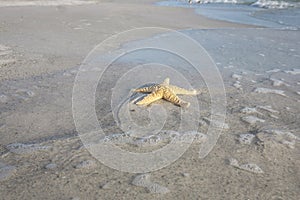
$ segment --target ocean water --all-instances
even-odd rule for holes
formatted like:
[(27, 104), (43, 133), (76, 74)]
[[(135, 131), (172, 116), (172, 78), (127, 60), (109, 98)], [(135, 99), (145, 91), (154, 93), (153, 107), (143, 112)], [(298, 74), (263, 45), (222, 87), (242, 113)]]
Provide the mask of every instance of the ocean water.
[(201, 1), (197, 4), (198, 0), (194, 0), (190, 3), (185, 0), (170, 0), (168, 1), (164, 1), (157, 3), (157, 5), (164, 6), (168, 6), (185, 7), (194, 8), (196, 13), (213, 19), (222, 20), (237, 23), (253, 25), (272, 28), (299, 29), (300, 25), (300, 1), (298, 0), (279, 1), (273, 0), (205, 0)]

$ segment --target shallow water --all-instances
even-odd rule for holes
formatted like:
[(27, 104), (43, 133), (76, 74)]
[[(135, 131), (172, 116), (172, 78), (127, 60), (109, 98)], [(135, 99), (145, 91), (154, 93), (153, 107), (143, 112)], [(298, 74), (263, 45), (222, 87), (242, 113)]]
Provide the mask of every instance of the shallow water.
[(172, 6), (181, 7), (194, 8), (196, 13), (214, 19), (221, 20), (238, 23), (260, 26), (276, 28), (295, 29), (299, 28), (300, 9), (300, 5), (298, 1), (290, 1), (285, 4), (281, 3), (276, 3), (279, 1), (225, 1), (221, 0), (219, 1), (204, 1), (200, 4), (189, 4), (184, 1), (177, 1), (172, 0), (168, 1), (157, 2), (157, 5), (164, 6)]

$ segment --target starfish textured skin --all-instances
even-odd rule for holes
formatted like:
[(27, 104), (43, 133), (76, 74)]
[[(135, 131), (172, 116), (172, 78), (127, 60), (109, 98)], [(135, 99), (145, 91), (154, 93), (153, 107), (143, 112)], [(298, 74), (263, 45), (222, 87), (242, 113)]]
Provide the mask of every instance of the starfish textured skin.
[(181, 107), (189, 107), (190, 103), (182, 100), (176, 95), (178, 94), (191, 95), (196, 95), (198, 94), (196, 90), (188, 90), (175, 86), (169, 84), (170, 80), (169, 78), (166, 78), (163, 83), (159, 84), (155, 84), (151, 86), (147, 87), (140, 88), (133, 90), (134, 92), (145, 93), (150, 93), (145, 97), (141, 100), (136, 103), (138, 105), (148, 105), (160, 99), (164, 99), (172, 103)]

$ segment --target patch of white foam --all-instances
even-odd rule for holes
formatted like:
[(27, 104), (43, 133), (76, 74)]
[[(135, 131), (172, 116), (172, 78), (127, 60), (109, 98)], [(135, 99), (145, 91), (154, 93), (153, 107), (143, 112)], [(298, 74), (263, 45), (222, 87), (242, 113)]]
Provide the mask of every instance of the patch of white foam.
[(232, 77), (233, 78), (237, 80), (241, 80), (242, 78), (242, 76), (237, 74), (233, 74)]
[(265, 72), (267, 73), (273, 73), (280, 72), (282, 70), (280, 69), (272, 69), (274, 70), (269, 70)]
[(208, 124), (217, 127), (215, 128), (225, 129), (226, 129), (226, 130), (230, 128), (228, 124), (224, 122), (219, 121), (215, 120), (213, 122), (210, 118), (204, 117), (203, 120), (208, 123)]
[(140, 147), (149, 147), (169, 142), (183, 143), (188, 142), (189, 144), (192, 138), (194, 142), (199, 143), (203, 142), (208, 138), (205, 134), (195, 131), (179, 132), (170, 130), (166, 130), (154, 135), (149, 135), (144, 137), (140, 137), (138, 138), (132, 137), (130, 133), (113, 134), (105, 137), (102, 141), (103, 142), (117, 144), (128, 144)]
[(46, 146), (42, 146), (39, 144), (29, 144), (17, 143), (13, 143), (6, 146), (6, 147), (10, 152), (18, 154), (28, 154), (33, 153), (40, 150), (46, 150), (50, 147)]
[(8, 50), (2, 51), (0, 49), (0, 56), (4, 56), (8, 55), (12, 53), (12, 50)]
[(156, 194), (165, 194), (170, 192), (169, 189), (163, 186), (153, 182), (150, 179), (150, 174), (140, 174), (142, 175), (138, 175), (133, 179), (132, 183), (133, 185), (146, 188), (148, 192)]
[(290, 74), (295, 75), (296, 75), (300, 74), (300, 69), (293, 69), (291, 70), (287, 70), (283, 72)]
[(240, 90), (242, 90), (242, 84), (241, 86), (240, 81), (236, 81), (233, 85), (234, 87)]
[(299, 142), (300, 138), (288, 131), (286, 131), (275, 129), (267, 129), (257, 134), (257, 138), (261, 141), (268, 144), (272, 144), (273, 143), (278, 144), (282, 144), (288, 147), (289, 148), (293, 149), (295, 148), (295, 144), (298, 139)]
[(4, 66), (12, 64), (13, 64), (17, 61), (14, 59), (2, 59), (4, 60), (0, 60), (0, 66)]
[(253, 116), (244, 116), (246, 117), (242, 117), (242, 120), (247, 123), (251, 125), (258, 123), (256, 122), (264, 123), (265, 121), (266, 120)]
[(36, 94), (32, 91), (27, 89), (19, 89), (15, 92), (17, 93), (24, 96), (25, 97), (34, 97), (35, 95)]
[(240, 134), (239, 137), (239, 142), (242, 144), (251, 144), (255, 137), (255, 135), (248, 133), (244, 134)]
[(284, 93), (284, 91), (280, 90), (265, 88), (257, 88), (253, 91), (257, 93), (268, 94), (275, 94), (280, 95), (286, 97), (287, 97)]
[(281, 80), (271, 78), (269, 79), (273, 82), (273, 86), (283, 86), (281, 85), (286, 86), (290, 86), (290, 85)]
[(46, 165), (45, 168), (51, 170), (56, 169), (57, 168), (57, 164), (54, 163), (50, 163)]
[(224, 69), (230, 69), (235, 67), (232, 65), (228, 65), (230, 66), (225, 66)]
[(0, 44), (0, 51), (5, 51), (10, 49), (10, 47)]
[(275, 115), (271, 114), (269, 114), (270, 117), (275, 119), (279, 119), (279, 117)]
[(6, 180), (7, 179), (13, 175), (16, 171), (16, 167), (9, 165), (3, 164), (5, 163), (0, 163), (0, 181)]
[(229, 164), (234, 167), (239, 169), (247, 171), (258, 174), (264, 173), (263, 171), (257, 164), (251, 163), (242, 164), (240, 165), (236, 158), (230, 158), (229, 160)]
[(283, 9), (291, 7), (295, 7), (295, 4), (294, 3), (290, 3), (285, 1), (265, 0), (260, 0), (256, 1), (256, 2), (252, 4), (252, 6), (256, 6), (261, 8), (276, 9)]
[(272, 106), (268, 105), (266, 106), (259, 106), (257, 107), (268, 112), (273, 113), (279, 113), (279, 111), (272, 109)]
[(262, 113), (258, 112), (256, 108), (245, 107), (241, 109), (240, 112), (246, 114), (256, 114), (254, 113), (258, 114), (263, 115)]
[(20, 6), (51, 6), (70, 5), (81, 5), (92, 4), (96, 3), (96, 1), (90, 0), (30, 0), (27, 1), (23, 0), (17, 0), (13, 1), (0, 1), (0, 7)]
[(288, 131), (279, 130), (275, 129), (268, 129), (270, 130), (266, 130), (263, 132), (274, 134), (280, 136), (285, 136), (292, 139), (296, 140), (300, 140), (300, 138), (296, 136), (292, 133)]
[(10, 100), (9, 99), (6, 95), (2, 94), (0, 96), (0, 103), (6, 103)]
[(93, 160), (85, 160), (81, 162), (74, 167), (77, 169), (90, 169), (96, 167), (96, 162)]

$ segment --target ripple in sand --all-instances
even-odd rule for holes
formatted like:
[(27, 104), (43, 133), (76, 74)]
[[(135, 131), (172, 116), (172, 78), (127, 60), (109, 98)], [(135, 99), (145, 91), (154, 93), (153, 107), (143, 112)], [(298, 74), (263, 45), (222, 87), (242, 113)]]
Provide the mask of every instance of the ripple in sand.
[(248, 171), (250, 172), (259, 174), (264, 173), (263, 171), (257, 164), (251, 163), (242, 164), (240, 165), (236, 158), (230, 158), (229, 160), (229, 164), (234, 167), (242, 170)]
[(264, 123), (265, 121), (266, 120), (253, 116), (244, 116), (246, 117), (242, 117), (242, 120), (247, 123), (251, 125), (258, 123), (256, 122)]
[(133, 185), (146, 188), (148, 192), (158, 194), (165, 194), (169, 192), (169, 189), (165, 187), (151, 181), (150, 178), (150, 174), (140, 174), (142, 175), (138, 175), (133, 179), (132, 183)]
[(287, 97), (284, 93), (284, 91), (280, 90), (265, 88), (257, 88), (253, 91), (257, 93), (268, 94), (277, 94), (282, 96)]
[(40, 150), (46, 150), (50, 147), (46, 146), (42, 146), (39, 144), (28, 144), (18, 143), (14, 143), (6, 146), (6, 147), (10, 152), (18, 154), (28, 154), (33, 153)]

